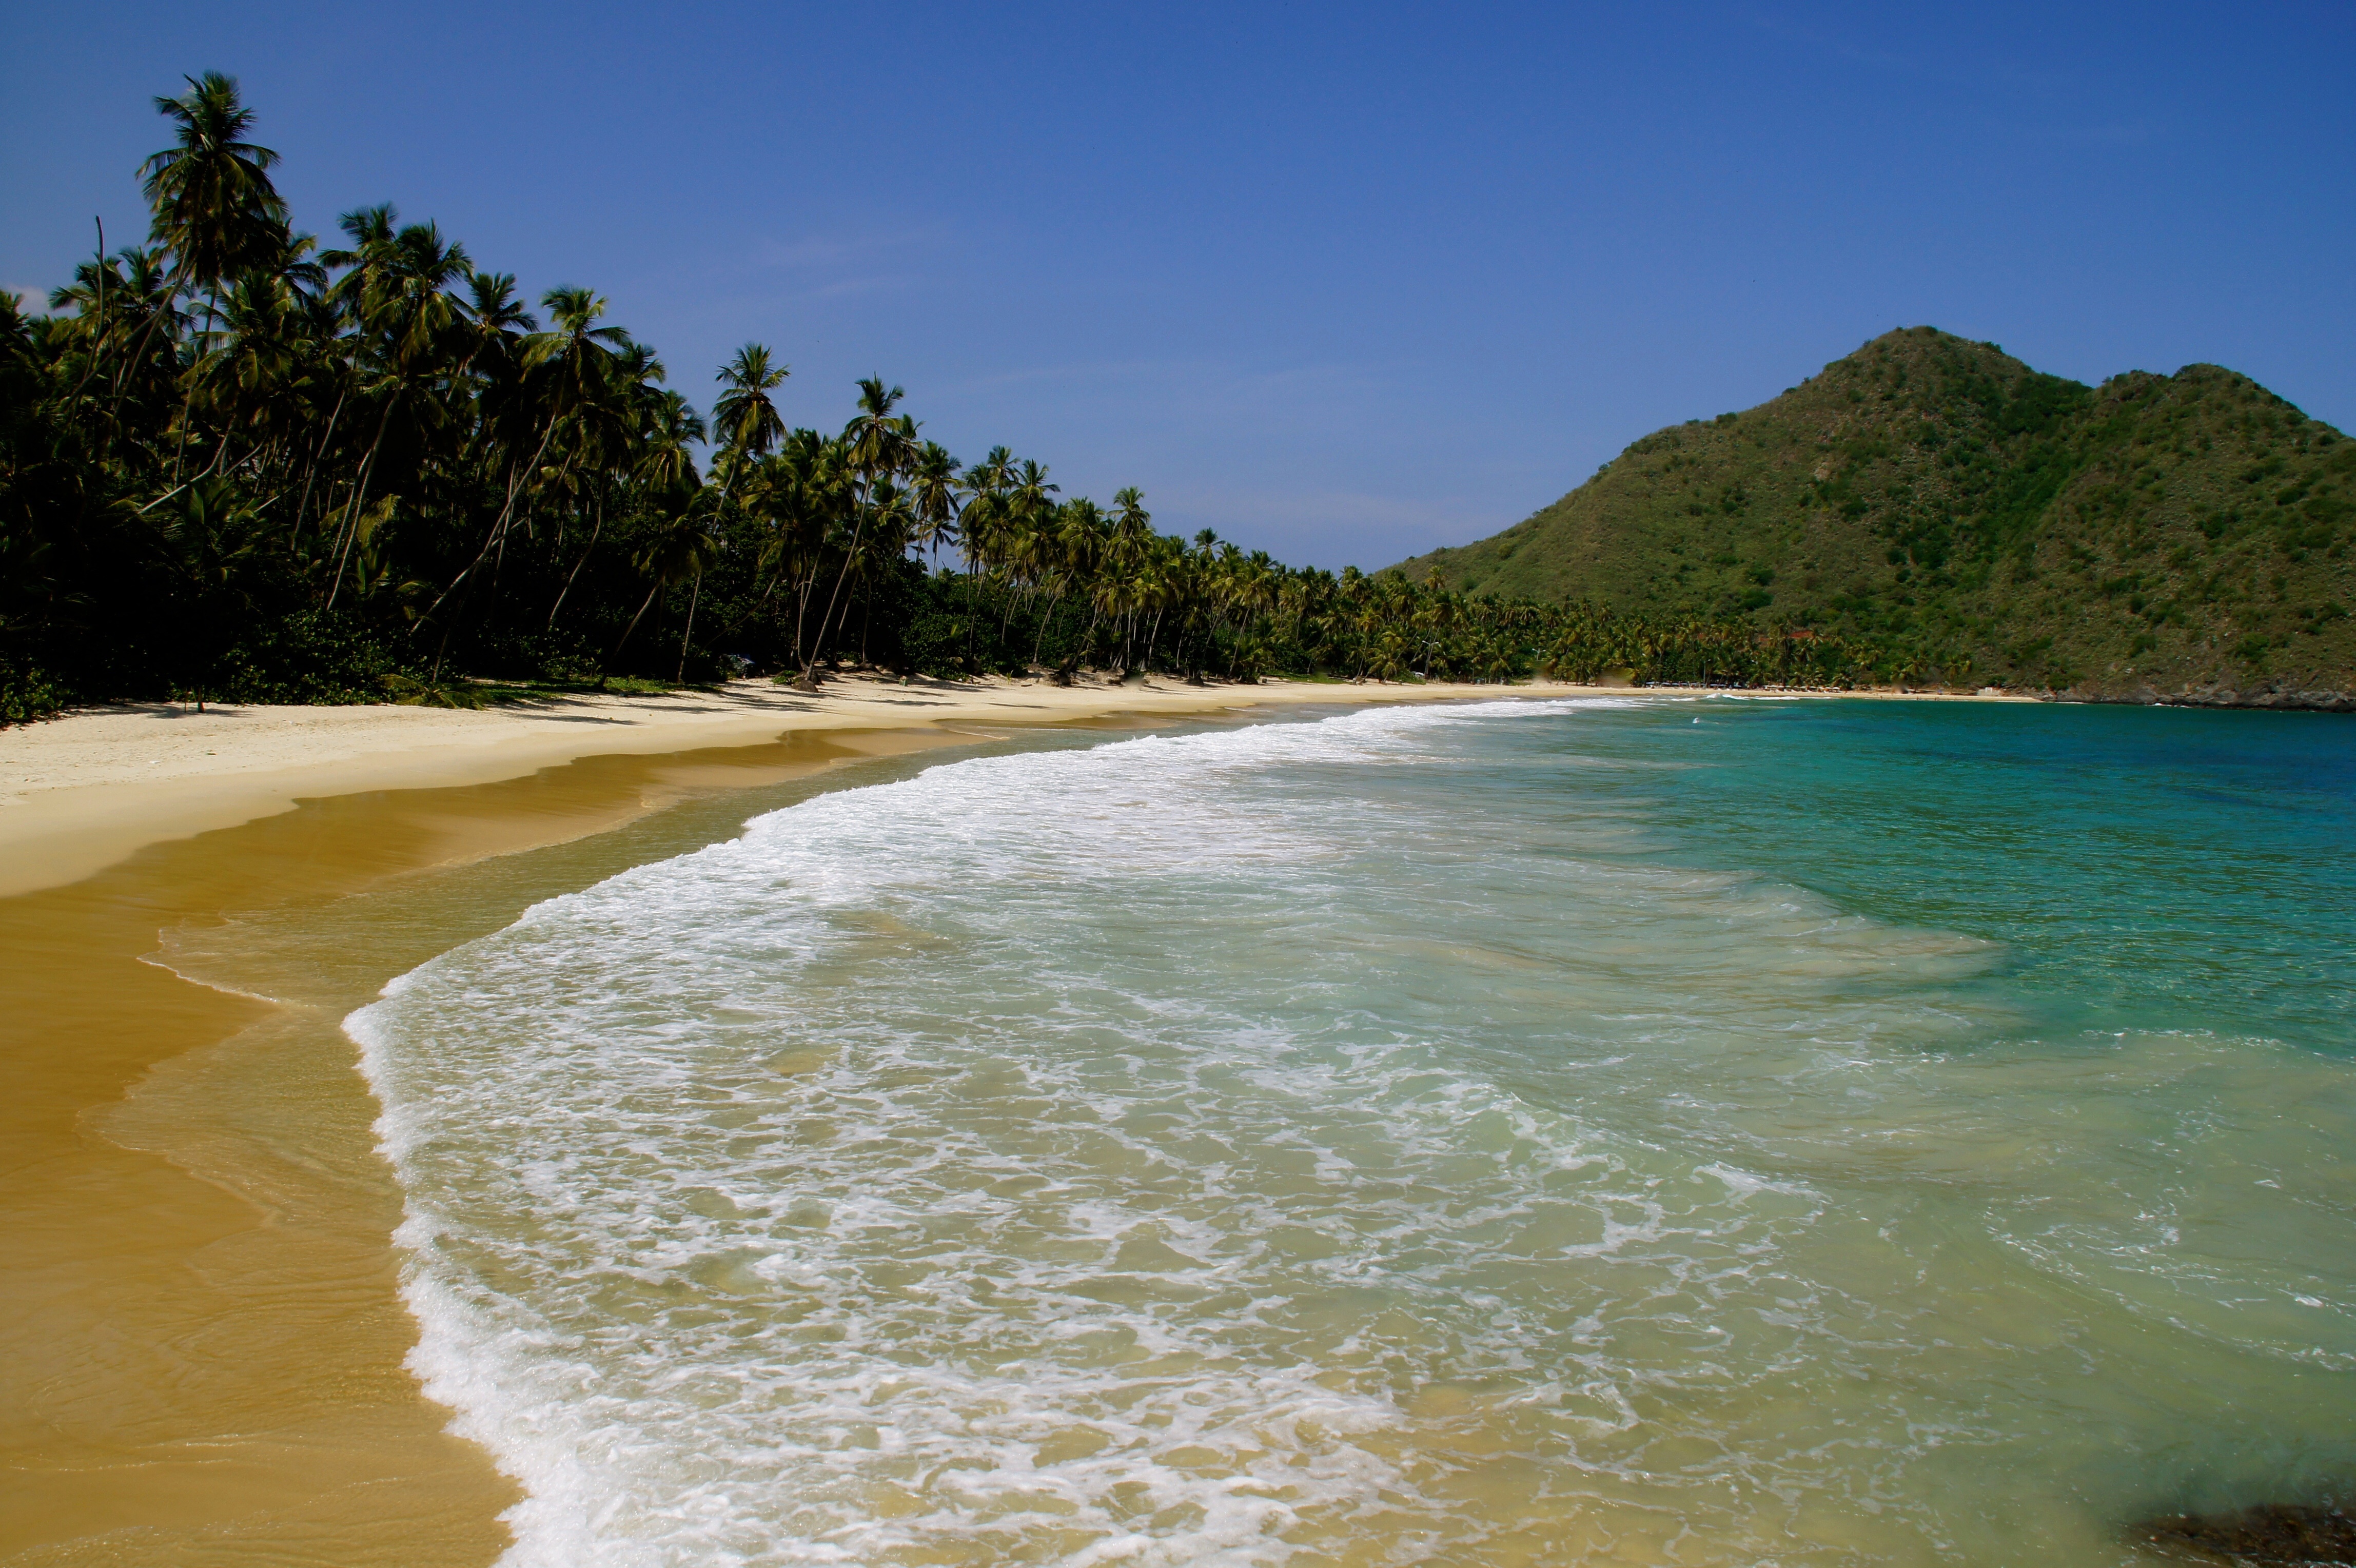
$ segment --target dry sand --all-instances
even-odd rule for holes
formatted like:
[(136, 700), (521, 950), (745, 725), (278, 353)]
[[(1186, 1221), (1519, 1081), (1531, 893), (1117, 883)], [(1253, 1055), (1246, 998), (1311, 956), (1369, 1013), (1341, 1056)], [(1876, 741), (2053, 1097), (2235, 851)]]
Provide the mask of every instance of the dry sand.
[[(1286, 682), (1195, 687), (1172, 682), (1052, 683), (998, 679), (959, 682), (850, 677), (805, 693), (760, 679), (652, 696), (568, 696), (475, 711), (380, 705), (353, 707), (115, 705), (0, 733), (0, 896), (71, 882), (140, 847), (291, 810), (296, 800), (363, 791), (486, 783), (589, 756), (646, 755), (764, 742), (786, 734), (1066, 722), (1118, 713), (1171, 715), (1275, 704), (1419, 701), (1503, 695), (1498, 686), (1395, 685)], [(1515, 695), (1569, 694), (1584, 688), (1525, 685)]]
[[(648, 755), (759, 743), (784, 735), (930, 726), (948, 729), (1080, 721), (1118, 713), (1171, 716), (1248, 707), (1590, 694), (1628, 691), (1544, 682), (1513, 685), (1341, 683), (1284, 681), (1196, 687), (1162, 680), (1121, 684), (1087, 679), (1062, 688), (1041, 681), (903, 681), (851, 676), (803, 693), (762, 679), (649, 696), (563, 696), (475, 711), (398, 706), (212, 706), (202, 712), (173, 703), (118, 704), (0, 733), (0, 897), (69, 883), (115, 862), (136, 848), (291, 810), (297, 800), (364, 791), (487, 783), (590, 756)], [(1986, 690), (1976, 694), (1876, 692), (1814, 694), (1938, 700), (2036, 701)]]

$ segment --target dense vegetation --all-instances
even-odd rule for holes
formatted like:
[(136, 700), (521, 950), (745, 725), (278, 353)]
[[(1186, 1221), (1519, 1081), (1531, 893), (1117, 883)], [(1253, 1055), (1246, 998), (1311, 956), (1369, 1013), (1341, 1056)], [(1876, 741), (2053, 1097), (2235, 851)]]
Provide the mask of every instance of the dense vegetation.
[(295, 231), (233, 81), (210, 74), (157, 105), (177, 135), (140, 170), (154, 220), (147, 243), (94, 254), (36, 316), (0, 295), (0, 719), (20, 721), (79, 701), (166, 695), (204, 700), (479, 702), (488, 681), (564, 684), (698, 681), (750, 670), (812, 682), (844, 660), (935, 673), (1098, 670), (1246, 680), (1269, 670), (1347, 678), (1496, 680), (1543, 671), (1578, 676), (1834, 683), (1906, 677), (1921, 663), (1866, 639), (1690, 614), (1649, 616), (1468, 595), (1402, 575), (1294, 570), (1200, 533), (1191, 542), (1156, 532), (1136, 489), (1103, 504), (1061, 494), (1044, 467), (1000, 449), (968, 466), (921, 435), (896, 387), (867, 381), (840, 433), (786, 428), (771, 398), (787, 373), (763, 345), (747, 345), (721, 370), (708, 419), (671, 387), (656, 352), (605, 318), (605, 302), (585, 287), (552, 288), (534, 309), (431, 223), (402, 223), (389, 206), (347, 213), (332, 247)]
[(2356, 691), (2351, 534), (2356, 534), (2356, 444), (2235, 372), (2199, 364), (2167, 377), (2130, 371), (2095, 388), (2034, 371), (1994, 348), (1920, 327), (1888, 334), (1759, 408), (1662, 430), (1633, 444), (1582, 487), (1501, 535), (1406, 564), (1466, 591), (1588, 599), (1625, 615), (1739, 618), (1761, 628), (1813, 628), (1890, 650), (1926, 669), (1972, 667), (1981, 679), (2102, 697), (2344, 706)]

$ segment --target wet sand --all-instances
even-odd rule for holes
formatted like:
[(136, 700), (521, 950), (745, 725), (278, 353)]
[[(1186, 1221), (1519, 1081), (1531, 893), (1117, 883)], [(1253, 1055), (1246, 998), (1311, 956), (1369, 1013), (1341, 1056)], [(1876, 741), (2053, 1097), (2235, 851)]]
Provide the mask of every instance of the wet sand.
[(76, 885), (0, 899), (11, 1003), (0, 1026), (11, 1090), (0, 1106), (0, 1563), (484, 1564), (508, 1544), (498, 1515), (515, 1497), (477, 1448), (443, 1433), (448, 1412), (424, 1401), (402, 1364), (416, 1332), (395, 1295), (399, 1193), (373, 1146), (375, 1111), (338, 1023), (395, 974), (509, 920), (525, 906), (643, 860), (727, 835), (773, 786), (823, 787), (828, 769), (973, 738), (923, 730), (858, 732), (666, 757), (595, 758), (494, 784), (350, 794), (147, 849)]

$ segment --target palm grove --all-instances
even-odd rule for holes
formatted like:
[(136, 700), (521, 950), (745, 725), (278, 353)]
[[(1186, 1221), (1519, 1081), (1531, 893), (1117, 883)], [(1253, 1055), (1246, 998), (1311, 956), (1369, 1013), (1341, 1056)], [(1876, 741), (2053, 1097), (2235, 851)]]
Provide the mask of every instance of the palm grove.
[(962, 465), (901, 411), (902, 389), (870, 379), (840, 434), (787, 428), (772, 401), (787, 372), (762, 345), (746, 345), (720, 370), (708, 421), (671, 387), (657, 352), (606, 319), (605, 301), (585, 287), (552, 288), (533, 307), (430, 223), (402, 223), (389, 205), (346, 213), (333, 247), (294, 231), (234, 81), (210, 72), (157, 105), (176, 134), (139, 172), (154, 220), (147, 244), (95, 252), (34, 317), (0, 294), (0, 718), (20, 722), (75, 702), (132, 696), (255, 701), (478, 701), (481, 682), (694, 682), (748, 669), (812, 683), (846, 661), (937, 673), (1097, 670), (1248, 680), (1270, 671), (1386, 680), (1564, 675), (1815, 684), (1905, 677), (1913, 668), (1856, 641), (1696, 618), (1647, 620), (1586, 607), (1471, 597), (1399, 575), (1291, 569), (1200, 532), (1191, 542), (1157, 532), (1137, 489), (1099, 503), (1062, 494), (1044, 467), (1001, 449)]

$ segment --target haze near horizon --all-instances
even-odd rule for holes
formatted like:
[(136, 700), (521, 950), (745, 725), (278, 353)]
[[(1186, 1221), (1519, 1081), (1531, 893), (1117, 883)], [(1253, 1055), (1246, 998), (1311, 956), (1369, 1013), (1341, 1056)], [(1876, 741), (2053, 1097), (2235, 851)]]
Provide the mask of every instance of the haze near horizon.
[(1100, 11), (1048, 5), (873, 15), (805, 6), (414, 8), (398, 16), (271, 5), (216, 10), (132, 4), (98, 12), (45, 5), (19, 16), (0, 81), (0, 286), (46, 294), (94, 243), (93, 215), (117, 247), (145, 232), (134, 167), (166, 138), (149, 100), (208, 68), (240, 78), (301, 228), (329, 237), (339, 212), (382, 200), (441, 228), (534, 296), (558, 283), (594, 287), (702, 408), (723, 357), (755, 338), (794, 367), (779, 408), (792, 423), (840, 426), (857, 375), (901, 382), (926, 432), (969, 460), (998, 442), (1050, 464), (1067, 495), (1141, 485), (1161, 529), (1218, 533), (1298, 564), (1372, 565), (1490, 534), (1556, 499), (1633, 438), (1665, 424), (1757, 403), (1892, 326), (1932, 323), (2076, 379), (2225, 363), (2342, 428), (2356, 419), (2349, 299), (2351, 18), (2324, 6), (1991, 9), (1926, 22), (1845, 6), (1687, 6), (1634, 16), (1534, 7)]

